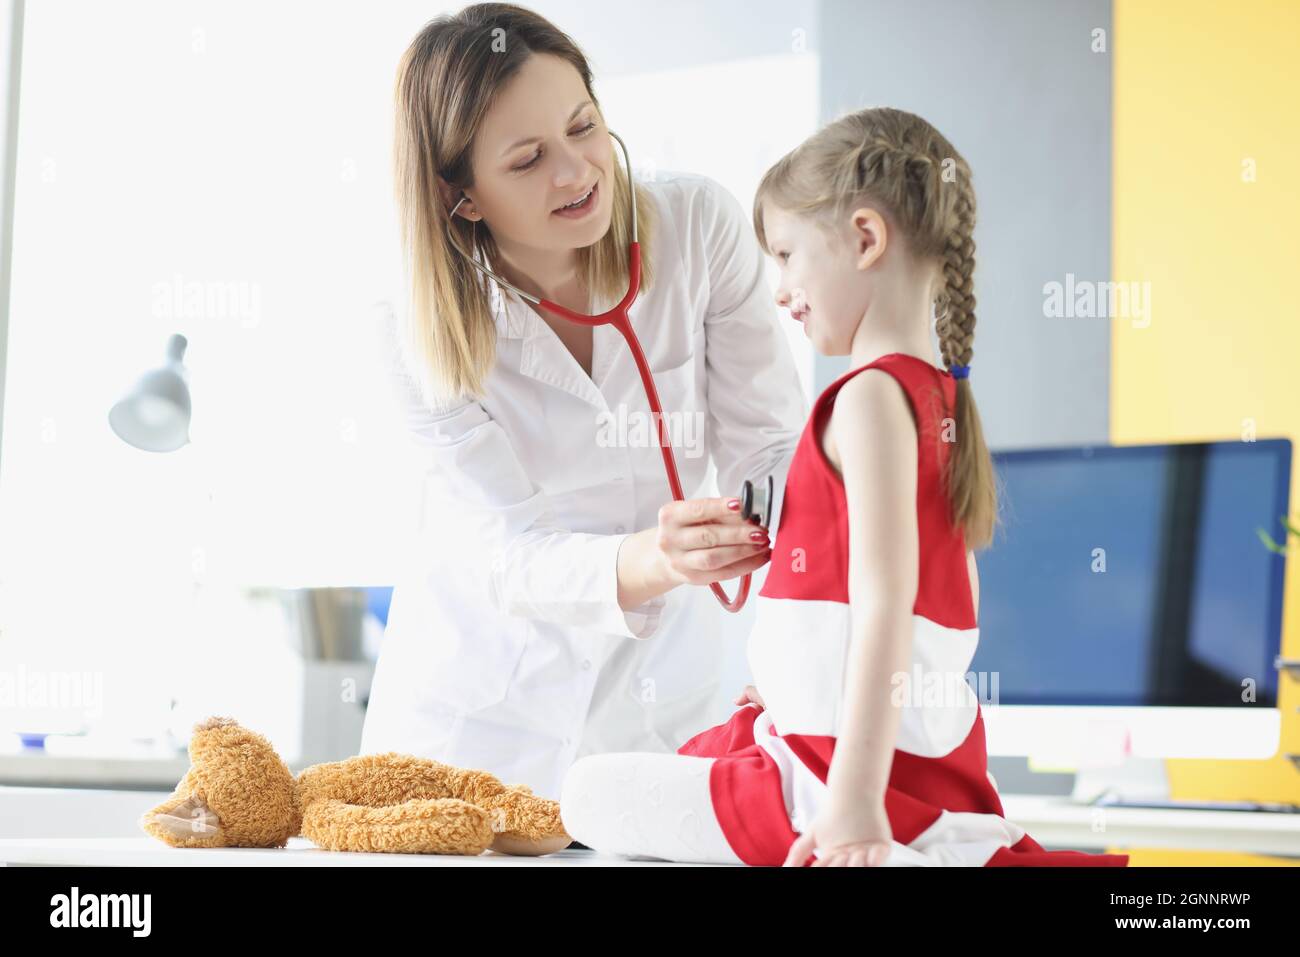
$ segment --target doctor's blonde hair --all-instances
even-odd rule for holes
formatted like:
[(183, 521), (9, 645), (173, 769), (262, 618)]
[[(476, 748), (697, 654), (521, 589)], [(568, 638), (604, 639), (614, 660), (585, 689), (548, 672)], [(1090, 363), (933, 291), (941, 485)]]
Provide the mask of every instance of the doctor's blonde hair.
[[(485, 381), (494, 361), (497, 332), (488, 295), (490, 283), (450, 243), (447, 230), (455, 228), (461, 248), (480, 256), (486, 266), (500, 273), (497, 248), (488, 228), (451, 215), (439, 188), (439, 175), (458, 190), (473, 186), (471, 155), (475, 137), (497, 93), (533, 54), (550, 54), (568, 61), (578, 72), (597, 111), (601, 110), (586, 57), (571, 39), (543, 17), (523, 7), (501, 3), (480, 3), (435, 18), (424, 26), (401, 57), (396, 79), (393, 171), (409, 297), (400, 334), (407, 357), (413, 361), (425, 400), (435, 404), (483, 395)], [(655, 224), (653, 204), (643, 187), (629, 182), (619, 152), (613, 152), (612, 222), (604, 238), (578, 251), (579, 270), (594, 301), (618, 302), (626, 292), (631, 224), (628, 212), (628, 189), (635, 188), (639, 241), (642, 249), (641, 288), (649, 289), (652, 274), (648, 252)]]
[[(765, 200), (795, 215), (807, 215), (829, 230), (840, 223), (864, 201), (875, 204), (904, 234), (912, 254), (940, 265), (943, 283), (935, 301), (936, 328), (944, 367), (971, 364), (976, 315), (973, 291), (975, 200), (970, 167), (949, 141), (922, 117), (893, 108), (868, 108), (841, 116), (782, 158), (763, 176), (754, 199), (753, 218), (760, 245), (769, 253), (761, 211)], [(990, 543), (997, 518), (995, 474), (968, 378), (962, 377), (956, 383), (955, 442), (943, 477), (954, 524), (963, 530), (969, 548), (984, 548)]]

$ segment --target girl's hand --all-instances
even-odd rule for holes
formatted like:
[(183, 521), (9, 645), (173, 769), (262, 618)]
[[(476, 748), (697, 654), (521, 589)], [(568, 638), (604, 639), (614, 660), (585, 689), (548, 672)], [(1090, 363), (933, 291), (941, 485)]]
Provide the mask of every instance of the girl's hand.
[(746, 685), (744, 689), (734, 701), (735, 704), (743, 706), (749, 702), (755, 703), (759, 706), (760, 710), (765, 710), (765, 705), (754, 685)]
[(833, 797), (821, 810), (808, 828), (792, 845), (783, 866), (802, 866), (815, 849), (819, 857), (811, 866), (879, 866), (887, 860), (892, 844), (892, 833), (883, 801), (843, 801)]
[(770, 545), (766, 531), (759, 525), (743, 519), (738, 508), (728, 508), (728, 502), (737, 499), (707, 498), (668, 503), (659, 509), (657, 546), (664, 573), (675, 584), (703, 585), (739, 577), (757, 570), (770, 559)]

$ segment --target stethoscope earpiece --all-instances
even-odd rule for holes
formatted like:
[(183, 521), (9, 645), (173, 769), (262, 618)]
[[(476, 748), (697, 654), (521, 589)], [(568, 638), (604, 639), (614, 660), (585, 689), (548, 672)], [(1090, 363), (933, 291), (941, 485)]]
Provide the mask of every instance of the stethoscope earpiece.
[(452, 208), (449, 214), (449, 218), (454, 218), (461, 205), (471, 199), (466, 193), (463, 192), (461, 197)]

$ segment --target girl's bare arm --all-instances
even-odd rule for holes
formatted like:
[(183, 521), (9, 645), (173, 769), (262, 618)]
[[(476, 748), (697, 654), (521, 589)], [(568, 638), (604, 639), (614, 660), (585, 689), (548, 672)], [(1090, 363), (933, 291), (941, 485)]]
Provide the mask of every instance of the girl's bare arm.
[(901, 386), (886, 371), (866, 370), (847, 382), (837, 394), (829, 430), (840, 464), (847, 499), (849, 532), (849, 593), (851, 609), (852, 637), (845, 680), (843, 721), (827, 782), (833, 793), (847, 800), (883, 800), (890, 773), (901, 713), (893, 698), (896, 680), (910, 680), (914, 604), (918, 590), (919, 534), (917, 523), (917, 436), (910, 406)]

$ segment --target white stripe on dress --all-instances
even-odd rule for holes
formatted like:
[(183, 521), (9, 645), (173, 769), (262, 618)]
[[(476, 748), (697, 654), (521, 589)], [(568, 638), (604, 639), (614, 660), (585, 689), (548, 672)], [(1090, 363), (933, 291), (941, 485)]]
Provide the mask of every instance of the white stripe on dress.
[[(844, 686), (851, 636), (851, 609), (847, 603), (819, 600), (795, 600), (759, 596), (754, 626), (748, 639), (747, 654), (756, 685), (779, 734), (839, 735), (843, 711)], [(922, 757), (942, 757), (964, 742), (973, 727), (979, 699), (965, 678), (978, 645), (979, 629), (953, 629), (914, 614), (910, 670), (897, 677), (892, 687), (895, 702), (902, 708), (896, 747)]]

